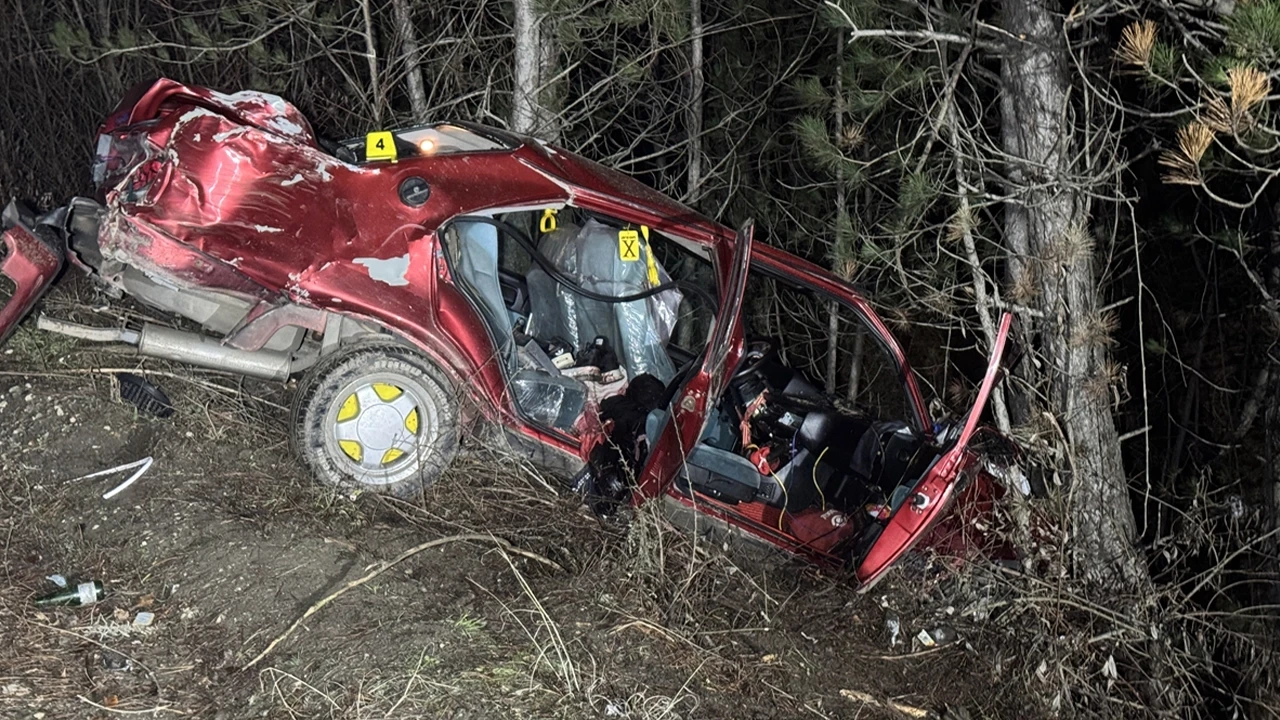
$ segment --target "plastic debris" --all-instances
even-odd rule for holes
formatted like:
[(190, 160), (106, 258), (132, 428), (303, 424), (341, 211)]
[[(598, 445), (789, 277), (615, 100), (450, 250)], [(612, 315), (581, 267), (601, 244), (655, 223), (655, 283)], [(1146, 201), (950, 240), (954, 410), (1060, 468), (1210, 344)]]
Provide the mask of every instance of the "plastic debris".
[(957, 639), (957, 634), (955, 630), (948, 626), (938, 626), (931, 630), (922, 629), (915, 637), (919, 645), (925, 648), (931, 648), (949, 644), (953, 642)]
[(45, 578), (61, 588), (66, 588), (68, 584), (66, 578), (60, 574), (53, 574)]
[(153, 623), (155, 616), (153, 612), (141, 611), (136, 616), (133, 622), (133, 625), (141, 627), (145, 627), (149, 626)]
[(141, 411), (159, 418), (167, 418), (173, 414), (173, 408), (170, 399), (160, 388), (145, 378), (131, 373), (117, 373), (116, 377), (121, 398), (136, 407)]
[(889, 634), (889, 644), (891, 648), (900, 644), (901, 625), (899, 619), (893, 614), (887, 614), (885, 621), (886, 630)]
[(147, 471), (153, 463), (153, 459), (150, 455), (142, 459), (120, 465), (104, 470), (92, 473), (75, 478), (68, 482), (74, 482), (104, 476), (138, 468), (127, 479), (108, 492), (102, 495), (103, 500), (110, 499), (127, 488)]

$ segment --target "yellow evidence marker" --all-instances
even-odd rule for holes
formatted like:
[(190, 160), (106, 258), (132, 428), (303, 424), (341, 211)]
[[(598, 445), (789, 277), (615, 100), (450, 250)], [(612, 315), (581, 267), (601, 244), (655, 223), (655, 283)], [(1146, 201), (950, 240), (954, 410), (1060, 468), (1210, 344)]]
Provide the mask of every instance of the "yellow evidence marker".
[(396, 161), (398, 157), (393, 134), (387, 131), (368, 132), (366, 139), (366, 161)]
[(619, 248), (619, 259), (626, 262), (632, 262), (640, 260), (640, 238), (639, 233), (635, 230), (620, 230), (618, 234)]

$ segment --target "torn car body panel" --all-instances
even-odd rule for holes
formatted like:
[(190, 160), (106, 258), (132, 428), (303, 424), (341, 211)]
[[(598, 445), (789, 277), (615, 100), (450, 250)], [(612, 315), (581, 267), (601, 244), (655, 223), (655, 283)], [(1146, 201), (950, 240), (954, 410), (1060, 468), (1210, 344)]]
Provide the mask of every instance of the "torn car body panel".
[(11, 203), (4, 213), (3, 234), (0, 238), (0, 274), (13, 283), (13, 289), (0, 308), (0, 343), (4, 342), (47, 289), (62, 267), (66, 251), (55, 242), (42, 238), (33, 217), (23, 218), (16, 203)]
[(742, 306), (748, 269), (751, 261), (754, 230), (749, 222), (740, 230), (732, 247), (722, 244), (718, 245), (716, 268), (720, 278), (720, 308), (714, 323), (701, 366), (672, 403), (669, 421), (658, 436), (639, 480), (639, 492), (641, 497), (653, 497), (668, 490), (677, 475), (677, 471), (697, 445), (707, 423), (709, 412), (722, 392), (729, 375), (741, 356), (744, 337), (742, 322)]
[(994, 347), (976, 400), (952, 445), (938, 458), (894, 514), (858, 567), (856, 573), (863, 589), (869, 589), (895, 561), (925, 537), (946, 512), (966, 483), (966, 475), (979, 472), (976, 456), (969, 451), (969, 445), (998, 376), (1012, 321), (1012, 314), (1005, 313), (1002, 317)]

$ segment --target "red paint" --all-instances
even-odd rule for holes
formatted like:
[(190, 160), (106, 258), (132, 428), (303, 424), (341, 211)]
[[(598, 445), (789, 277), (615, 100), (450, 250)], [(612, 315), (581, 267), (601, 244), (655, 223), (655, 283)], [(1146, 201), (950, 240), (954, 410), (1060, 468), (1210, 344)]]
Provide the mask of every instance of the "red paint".
[(976, 473), (977, 457), (969, 450), (968, 445), (999, 373), (999, 366), (1012, 322), (1012, 315), (1005, 313), (1002, 318), (994, 348), (977, 398), (955, 443), (936, 462), (917, 485), (912, 493), (893, 515), (857, 569), (857, 577), (864, 589), (869, 589), (895, 561), (926, 536), (936, 522), (944, 517), (955, 496), (963, 473)]
[(30, 230), (18, 224), (3, 233), (2, 238), (5, 252), (0, 260), (0, 274), (8, 277), (14, 284), (14, 293), (0, 309), (0, 343), (4, 342), (55, 278), (62, 265), (64, 256), (60, 251), (45, 243)]

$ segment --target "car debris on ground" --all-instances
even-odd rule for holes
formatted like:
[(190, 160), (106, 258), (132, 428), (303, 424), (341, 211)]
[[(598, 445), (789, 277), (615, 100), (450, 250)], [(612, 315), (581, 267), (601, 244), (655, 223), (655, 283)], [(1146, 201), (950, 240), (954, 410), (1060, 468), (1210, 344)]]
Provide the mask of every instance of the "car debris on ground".
[(101, 581), (87, 581), (36, 598), (33, 603), (38, 607), (57, 606), (80, 607), (92, 605), (102, 600), (105, 595), (105, 589)]

